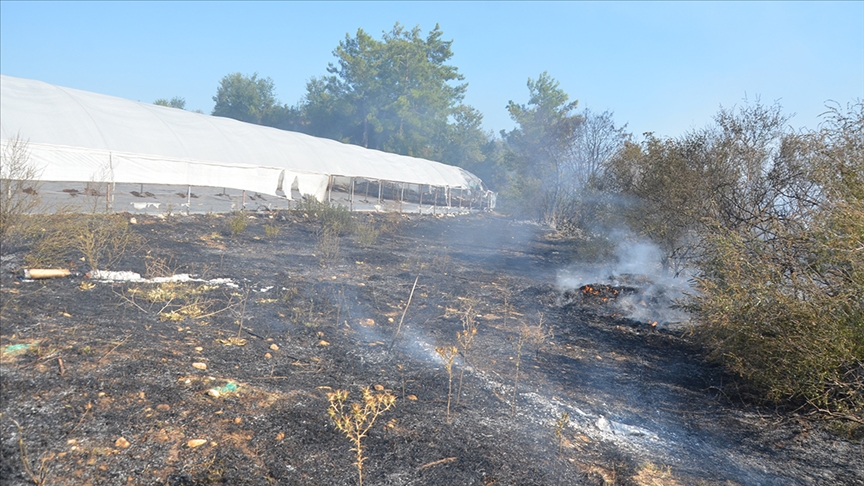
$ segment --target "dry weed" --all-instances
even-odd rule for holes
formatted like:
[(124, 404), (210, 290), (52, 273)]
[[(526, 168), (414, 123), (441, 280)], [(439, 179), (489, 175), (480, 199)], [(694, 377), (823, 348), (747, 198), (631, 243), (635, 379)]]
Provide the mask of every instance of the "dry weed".
[(457, 347), (453, 346), (447, 347), (436, 347), (436, 353), (443, 359), (448, 376), (448, 387), (447, 410), (446, 415), (448, 423), (450, 420), (450, 414), (452, 391), (452, 368), (454, 360), (459, 351)]
[(338, 430), (344, 433), (353, 444), (352, 451), (356, 453), (355, 464), (357, 468), (360, 486), (363, 484), (364, 447), (362, 442), (378, 417), (394, 405), (396, 398), (389, 390), (374, 394), (368, 386), (362, 389), (362, 403), (353, 403), (346, 409), (345, 403), (350, 393), (342, 390), (337, 390), (328, 394), (329, 405), (328, 413)]

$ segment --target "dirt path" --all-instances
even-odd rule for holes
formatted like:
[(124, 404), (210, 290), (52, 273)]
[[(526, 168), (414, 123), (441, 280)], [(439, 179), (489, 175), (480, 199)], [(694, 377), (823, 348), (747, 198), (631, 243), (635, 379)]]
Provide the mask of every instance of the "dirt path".
[[(355, 235), (341, 237), (338, 255), (322, 262), (319, 225), (301, 214), (283, 212), (251, 220), (241, 235), (227, 233), (225, 217), (199, 216), (160, 219), (138, 215), (135, 231), (145, 236), (149, 248), (125, 259), (116, 269), (148, 274), (158, 260), (171, 274), (192, 273), (198, 281), (170, 284), (139, 281), (94, 281), (79, 277), (44, 281), (22, 281), (12, 274), (23, 266), (21, 251), (4, 252), (0, 277), (3, 302), (0, 420), (3, 484), (26, 484), (43, 473), (47, 484), (358, 484), (350, 444), (327, 417), (328, 391), (347, 389), (350, 402), (359, 399), (361, 387), (376, 386), (397, 396), (395, 406), (380, 417), (365, 440), (364, 484), (864, 484), (864, 444), (838, 437), (799, 416), (761, 410), (728, 400), (721, 392), (730, 379), (703, 361), (684, 333), (660, 330), (601, 301), (567, 298), (557, 282), (575, 255), (565, 242), (548, 238), (543, 228), (489, 215), (456, 218), (364, 216), (383, 230), (374, 246), (361, 248)], [(477, 334), (468, 356), (454, 359), (450, 414), (448, 418), (448, 374), (436, 347), (456, 346), (467, 314), (476, 322)], [(520, 325), (536, 329), (542, 315), (542, 330), (552, 332), (535, 345), (520, 337)], [(279, 227), (278, 235), (268, 239), (264, 226)], [(394, 340), (403, 311), (406, 317)]]

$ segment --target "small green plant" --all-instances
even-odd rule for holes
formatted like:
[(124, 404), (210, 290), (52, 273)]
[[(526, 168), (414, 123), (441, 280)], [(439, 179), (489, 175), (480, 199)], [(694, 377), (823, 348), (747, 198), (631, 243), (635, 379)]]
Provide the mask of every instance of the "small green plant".
[(436, 353), (443, 359), (448, 376), (448, 387), (447, 410), (447, 422), (450, 422), (450, 411), (452, 392), (452, 381), (453, 373), (452, 369), (454, 360), (459, 351), (457, 347), (453, 346), (447, 347), (436, 347)]
[(242, 234), (245, 230), (247, 226), (247, 219), (245, 215), (242, 211), (235, 211), (232, 215), (228, 220), (228, 226), (230, 234), (234, 235), (238, 235)]
[(361, 223), (356, 225), (355, 224), (354, 232), (356, 239), (358, 245), (364, 248), (369, 248), (376, 244), (380, 235), (380, 230), (371, 223)]
[(360, 486), (363, 484), (364, 456), (364, 447), (362, 442), (378, 417), (383, 413), (394, 406), (396, 398), (390, 391), (383, 391), (379, 393), (373, 393), (369, 387), (364, 387), (362, 391), (362, 401), (353, 403), (346, 409), (346, 402), (349, 395), (349, 391), (337, 390), (328, 394), (329, 405), (328, 413), (337, 429), (343, 433), (353, 444), (351, 451), (356, 452), (355, 464), (357, 468)]
[(319, 202), (314, 199), (305, 199), (298, 207), (297, 212), (305, 215), (321, 224), (321, 232), (328, 231), (341, 235), (347, 234), (352, 230), (353, 222), (350, 211), (347, 207), (339, 205), (331, 206), (330, 204)]
[(265, 224), (264, 227), (266, 237), (271, 240), (275, 239), (278, 235), (280, 231), (280, 227), (274, 224)]

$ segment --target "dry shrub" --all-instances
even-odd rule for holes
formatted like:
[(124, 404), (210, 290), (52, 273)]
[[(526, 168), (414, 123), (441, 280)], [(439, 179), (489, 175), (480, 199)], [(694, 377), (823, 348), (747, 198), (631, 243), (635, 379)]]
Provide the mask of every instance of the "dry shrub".
[(383, 234), (398, 234), (401, 229), (401, 225), (403, 221), (403, 218), (401, 214), (397, 212), (390, 212), (385, 215), (380, 224), (380, 229)]
[(161, 277), (169, 277), (173, 275), (174, 271), (171, 266), (168, 258), (159, 257), (153, 255), (148, 251), (145, 257), (145, 274), (148, 278)]
[(472, 299), (465, 299), (465, 306), (460, 316), (462, 324), (463, 330), (457, 332), (457, 340), (464, 363), (460, 371), (459, 382), (457, 396), (457, 406), (460, 402), (465, 368), (464, 364), (470, 364), (470, 360), (469, 356), (472, 349), (477, 332), (476, 318), (478, 313), (475, 309), (478, 303)]
[(362, 441), (367, 435), (379, 415), (388, 410), (394, 405), (396, 397), (388, 391), (382, 391), (378, 393), (373, 393), (368, 386), (362, 389), (362, 403), (353, 403), (346, 409), (345, 402), (350, 394), (346, 391), (338, 390), (328, 394), (329, 405), (328, 413), (337, 429), (346, 435), (353, 445), (351, 450), (356, 453), (355, 464), (358, 470), (359, 484), (363, 485), (363, 474), (365, 457), (363, 453), (364, 449)]
[(558, 450), (559, 456), (563, 451), (564, 444), (566, 439), (564, 432), (569, 425), (570, 421), (569, 412), (563, 411), (560, 416), (556, 421), (555, 428), (555, 435), (557, 440), (558, 446)]
[(178, 282), (166, 282), (156, 285), (146, 284), (132, 287), (122, 294), (118, 294), (128, 303), (142, 311), (157, 315), (161, 321), (179, 322), (187, 319), (194, 320), (201, 320), (233, 308), (233, 302), (229, 301), (225, 306), (218, 306), (217, 300), (207, 294), (218, 287), (207, 285), (200, 285)]
[(319, 234), (315, 247), (315, 254), (322, 265), (326, 265), (327, 263), (331, 263), (337, 259), (340, 253), (340, 238), (339, 233), (335, 230), (330, 230), (326, 229)]
[(29, 159), (28, 142), (17, 136), (4, 143), (0, 155), (0, 240), (4, 240), (14, 232), (19, 233), (25, 230), (20, 226), (28, 220), (24, 216), (38, 208), (40, 203), (38, 177), (38, 171)]
[(450, 420), (450, 414), (452, 391), (453, 364), (459, 350), (454, 346), (449, 346), (445, 347), (436, 347), (436, 353), (440, 356), (444, 363), (445, 369), (448, 375), (448, 391), (446, 415), (448, 423)]
[(514, 387), (514, 396), (511, 408), (511, 415), (515, 415), (516, 407), (518, 399), (518, 391), (519, 375), (521, 363), (522, 350), (524, 346), (528, 346), (529, 349), (533, 348), (536, 355), (545, 343), (553, 338), (553, 333), (551, 329), (543, 326), (543, 314), (539, 313), (538, 325), (534, 326), (522, 323), (519, 328), (519, 335), (516, 348)]
[[(699, 295), (693, 298), (692, 310), (696, 312), (702, 324), (697, 330), (699, 338), (711, 348), (711, 356), (750, 384), (757, 395), (773, 402), (805, 402), (825, 411), (858, 413), (858, 422), (864, 420), (864, 310), (864, 259), (851, 248), (810, 247), (809, 255), (780, 254), (770, 245), (734, 234), (722, 234), (710, 239), (712, 253), (702, 262), (707, 274), (698, 280)], [(864, 244), (864, 211), (864, 205), (857, 212), (858, 248)], [(790, 245), (796, 245), (795, 239), (788, 239)]]
[(57, 214), (42, 218), (41, 234), (36, 238), (30, 251), (25, 258), (28, 265), (34, 267), (66, 264), (80, 255), (91, 269), (107, 269), (113, 267), (127, 251), (137, 251), (143, 243), (143, 239), (132, 231), (124, 216), (114, 214)]
[(637, 485), (652, 486), (681, 486), (683, 483), (674, 477), (670, 466), (660, 467), (651, 463), (646, 463), (639, 468), (638, 473), (631, 478)]

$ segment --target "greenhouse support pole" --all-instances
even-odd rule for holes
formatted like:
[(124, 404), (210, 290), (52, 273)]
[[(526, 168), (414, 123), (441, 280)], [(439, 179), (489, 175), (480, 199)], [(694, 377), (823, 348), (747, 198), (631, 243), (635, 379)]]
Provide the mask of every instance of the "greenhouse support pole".
[(114, 176), (113, 167), (113, 157), (111, 160), (111, 170), (112, 184), (111, 203), (111, 207), (113, 213), (114, 207), (114, 202), (116, 190), (116, 180)]
[(399, 213), (403, 212), (403, 208), (404, 192), (405, 185), (404, 183), (400, 183), (401, 190), (400, 194), (399, 207)]
[(349, 205), (349, 210), (352, 211), (354, 210), (353, 205), (354, 200), (355, 182), (354, 177), (350, 178), (351, 184), (350, 188)]
[(378, 196), (378, 202), (379, 206), (381, 204), (382, 194), (382, 187), (383, 181), (379, 179)]
[(365, 189), (364, 202), (368, 204), (368, 197), (369, 187), (369, 183), (368, 179), (366, 180)]
[(419, 213), (422, 214), (423, 194), (423, 186), (421, 183), (418, 188), (419, 190)]
[(242, 193), (242, 199), (241, 210), (243, 210), (245, 209), (246, 199), (246, 190), (244, 189)]
[(187, 185), (187, 217), (190, 213), (191, 207), (191, 185)]

